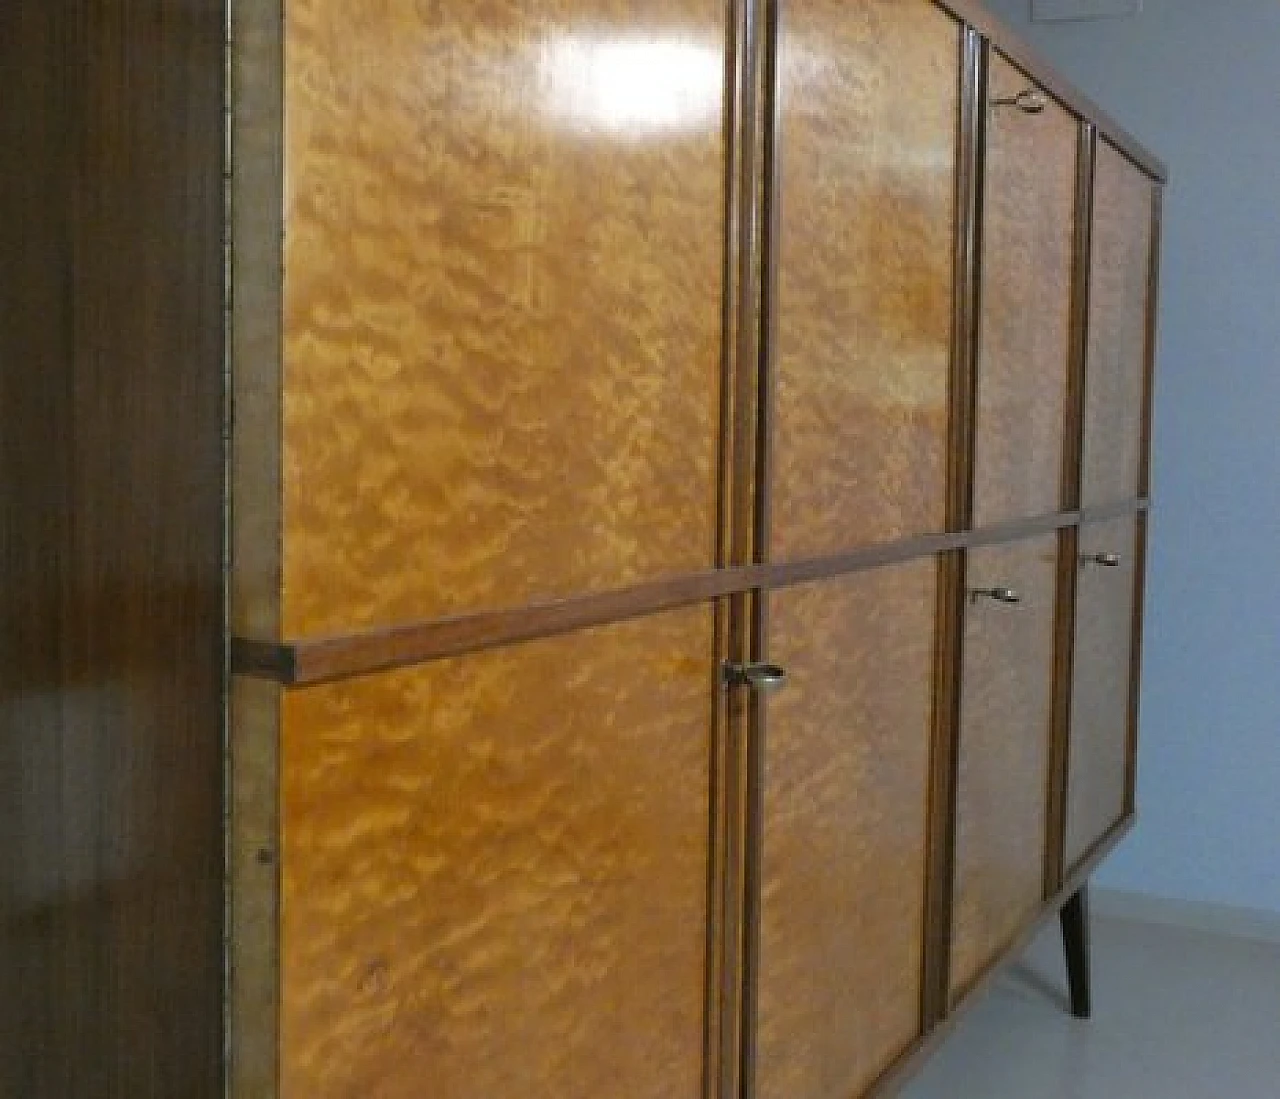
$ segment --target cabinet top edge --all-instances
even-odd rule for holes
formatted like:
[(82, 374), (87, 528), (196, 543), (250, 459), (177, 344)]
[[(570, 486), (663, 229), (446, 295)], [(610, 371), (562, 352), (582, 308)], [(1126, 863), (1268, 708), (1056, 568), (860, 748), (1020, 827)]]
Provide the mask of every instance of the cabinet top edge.
[(1069, 80), (1038, 50), (1029, 44), (978, 0), (932, 0), (936, 5), (980, 34), (1012, 62), (1032, 76), (1050, 93), (1081, 120), (1095, 125), (1099, 133), (1154, 181), (1162, 185), (1169, 181), (1168, 166), (1094, 101)]

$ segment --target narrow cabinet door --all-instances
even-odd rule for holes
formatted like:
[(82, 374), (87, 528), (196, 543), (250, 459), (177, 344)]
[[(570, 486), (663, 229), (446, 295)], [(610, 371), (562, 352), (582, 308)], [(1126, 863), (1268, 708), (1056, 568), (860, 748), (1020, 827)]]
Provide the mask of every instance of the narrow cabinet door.
[(772, 551), (777, 558), (812, 557), (944, 527), (949, 365), (951, 356), (960, 26), (928, 0), (791, 0), (779, 6), (776, 255), (772, 503)]
[(1131, 805), (1134, 669), (1135, 614), (1137, 553), (1141, 552), (1133, 518), (1128, 518), (1081, 528), (1075, 624), (1074, 664), (1069, 751), (1065, 864), (1068, 871), (1125, 816)]
[(768, 702), (763, 767), (763, 851), (756, 1074), (758, 1099), (856, 1099), (921, 1033), (922, 962), (937, 570), (932, 559), (777, 592), (769, 597), (769, 653), (789, 674), (788, 685)]
[(613, 0), (559, 0), (555, 3), (290, 0), (285, 6), (285, 232), (283, 324), (283, 572), (285, 636), (324, 635), (618, 588), (713, 566), (717, 536), (725, 284), (730, 8), (723, 0), (620, 4)]
[(1081, 496), (1085, 507), (1131, 498), (1140, 492), (1145, 431), (1143, 417), (1145, 405), (1152, 276), (1154, 183), (1108, 142), (1098, 141), (1094, 188), (1088, 350), (1084, 397), (1084, 427)]
[(1050, 513), (1060, 509), (1069, 363), (1079, 126), (1074, 117), (1023, 73), (993, 51), (988, 75), (978, 368), (977, 379), (974, 526), (983, 526), (1024, 516)]
[(1043, 901), (1052, 706), (1058, 543), (1057, 535), (971, 552), (968, 559), (957, 792), (954, 915), (951, 975), (952, 999), (958, 998), (1010, 943)]
[(703, 1099), (708, 994), (709, 850), (714, 762), (712, 701), (720, 680), (713, 653), (713, 612), (701, 607), (286, 695), (283, 714), (281, 1099), (494, 1099), (505, 1095), (538, 1099)]

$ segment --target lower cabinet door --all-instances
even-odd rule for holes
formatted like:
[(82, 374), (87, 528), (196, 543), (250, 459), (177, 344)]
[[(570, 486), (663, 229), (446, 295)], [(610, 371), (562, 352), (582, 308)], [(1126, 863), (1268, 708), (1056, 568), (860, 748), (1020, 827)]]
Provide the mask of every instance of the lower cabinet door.
[(281, 1077), (282, 1099), (602, 1099), (702, 1099), (705, 1066), (713, 691), (718, 690), (712, 609), (701, 607), (290, 694), (284, 702)]
[(1058, 537), (1053, 535), (970, 552), (968, 560), (957, 787), (957, 822), (950, 986), (953, 1002), (1007, 949), (1043, 901), (1051, 738)]
[(769, 655), (789, 672), (789, 684), (768, 701), (763, 766), (763, 858), (755, 1079), (758, 1099), (856, 1099), (920, 1036), (927, 815), (938, 567), (928, 560), (776, 592), (769, 597)]
[(1081, 528), (1074, 648), (1074, 667), (1068, 766), (1065, 866), (1069, 872), (1130, 810), (1132, 790), (1132, 690), (1137, 556), (1139, 549), (1135, 519), (1127, 518)]

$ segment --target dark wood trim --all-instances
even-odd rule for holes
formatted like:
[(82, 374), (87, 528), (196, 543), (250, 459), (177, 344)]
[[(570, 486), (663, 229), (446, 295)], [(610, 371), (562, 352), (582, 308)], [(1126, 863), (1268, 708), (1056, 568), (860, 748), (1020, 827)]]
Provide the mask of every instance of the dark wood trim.
[(981, 244), (985, 183), (985, 137), (987, 125), (987, 50), (974, 31), (962, 27), (960, 38), (960, 72), (955, 205), (957, 219), (954, 271), (954, 303), (949, 404), (947, 530), (968, 531), (973, 521), (973, 479), (977, 410), (977, 364), (979, 360), (981, 332), (982, 254)]
[(972, 984), (943, 1021), (905, 1052), (880, 1078), (867, 1093), (864, 1099), (892, 1099), (936, 1052), (1005, 970), (1019, 959), (1047, 922), (1057, 917), (1070, 898), (1085, 885), (1096, 868), (1132, 830), (1132, 817), (1120, 821), (1081, 861), (1062, 889), (1044, 905), (1036, 917), (1029, 921), (1023, 931), (988, 969)]
[[(758, 61), (763, 86), (758, 121), (758, 142), (763, 170), (758, 229), (762, 261), (757, 338), (758, 367), (755, 390), (754, 508), (750, 516), (751, 561), (763, 571), (771, 556), (773, 458), (777, 378), (775, 358), (780, 270), (778, 241), (781, 229), (781, 154), (783, 107), (778, 68), (778, 51), (785, 0), (762, 0), (765, 14)], [(738, 689), (735, 693), (749, 695), (741, 713), (745, 720), (743, 855), (742, 941), (739, 1091), (733, 1095), (753, 1096), (756, 1091), (759, 1008), (758, 995), (760, 964), (764, 851), (765, 781), (768, 705), (763, 695)], [(764, 661), (769, 649), (769, 598), (759, 589), (738, 600), (743, 624), (748, 625), (746, 658), (750, 662)], [(746, 468), (739, 471), (746, 480)]]
[(1155, 181), (1167, 182), (1168, 172), (1166, 165), (1105, 111), (1070, 81), (1036, 49), (1031, 46), (992, 13), (978, 0), (933, 0), (937, 5), (969, 25), (986, 38), (1013, 63), (1025, 71), (1035, 74), (1035, 79), (1068, 109), (1083, 120), (1094, 123), (1111, 143)]
[(1063, 528), (1060, 539), (1055, 630), (1055, 657), (1053, 679), (1053, 712), (1051, 730), (1046, 820), (1044, 896), (1052, 897), (1062, 885), (1067, 817), (1067, 789), (1069, 772), (1071, 715), (1077, 585), (1078, 581), (1079, 527)]
[(1076, 510), (1081, 504), (1084, 435), (1084, 417), (1091, 301), (1090, 292), (1097, 129), (1088, 122), (1081, 124), (1078, 137), (1075, 221), (1074, 231), (1070, 351), (1067, 403), (1067, 420), (1064, 433), (1064, 454), (1062, 507)]
[(757, 426), (755, 462), (756, 486), (756, 509), (753, 517), (754, 563), (767, 563), (772, 557), (772, 507), (778, 370), (776, 359), (780, 273), (780, 247), (783, 197), (782, 176), (783, 105), (778, 67), (778, 51), (785, 0), (767, 2), (767, 22), (762, 60), (765, 88), (761, 103), (763, 167), (763, 200), (760, 233), (763, 262), (758, 339), (759, 364), (757, 402)]
[(1091, 1018), (1090, 927), (1089, 896), (1088, 887), (1086, 882), (1070, 897), (1059, 913), (1068, 978), (1071, 1012), (1078, 1020)]
[(762, 196), (756, 182), (760, 175), (761, 141), (761, 53), (763, 46), (760, 19), (761, 0), (735, 0), (733, 36), (734, 72), (732, 135), (730, 250), (734, 262), (725, 338), (731, 349), (726, 367), (725, 424), (722, 458), (721, 545), (717, 560), (723, 566), (741, 566), (754, 560), (753, 515), (756, 509), (756, 461), (758, 385), (761, 255), (760, 227)]
[(1129, 500), (1124, 500), (1082, 509), (1077, 513), (1079, 525), (1085, 525), (1103, 522), (1131, 515), (1144, 514), (1150, 510), (1150, 500), (1142, 496)]
[(1136, 812), (1136, 778), (1140, 720), (1145, 621), (1145, 599), (1148, 556), (1149, 514), (1144, 512), (1137, 517), (1135, 560), (1133, 632), (1131, 642), (1130, 690), (1128, 724), (1128, 744), (1126, 760), (1125, 805), (1126, 815), (1133, 816)]
[(286, 643), (278, 643), (242, 638), (233, 638), (230, 643), (230, 665), (232, 673), (250, 677), (266, 679), (289, 685), (298, 682), (297, 654), (298, 646)]
[[(953, 903), (960, 692), (966, 560), (958, 545), (939, 556), (932, 739), (928, 804), (927, 867), (921, 1009), (921, 1033), (930, 1031), (946, 1015)], [(982, 44), (974, 31), (963, 27), (958, 41), (960, 51), (954, 295), (947, 506), (947, 530), (964, 532), (971, 523), (973, 499), (972, 482), (976, 404), (977, 319), (979, 282), (979, 230), (982, 183), (981, 148), (985, 114), (985, 68)]]
[(958, 550), (939, 558), (932, 739), (928, 798), (927, 865), (921, 1016), (925, 1035), (947, 1016), (954, 896), (962, 653), (966, 574), (966, 554)]
[[(732, 318), (733, 361), (727, 375), (727, 430), (723, 453), (722, 544), (718, 561), (736, 574), (757, 560), (757, 514), (760, 506), (761, 476), (759, 465), (761, 331), (763, 241), (761, 227), (767, 198), (758, 185), (765, 157), (764, 110), (768, 34), (764, 22), (766, 0), (735, 0), (733, 7), (735, 106), (732, 132), (736, 150), (733, 168), (736, 215), (730, 225), (738, 263)], [(751, 715), (741, 693), (721, 686), (716, 692), (723, 770), (718, 788), (724, 807), (717, 824), (721, 855), (721, 918), (713, 992), (719, 999), (714, 1068), (709, 1068), (706, 1090), (707, 1099), (724, 1099), (742, 1094), (751, 1038), (748, 980), (744, 964), (749, 948), (751, 838), (750, 767)], [(718, 666), (750, 660), (752, 600), (748, 590), (735, 586), (722, 590), (727, 599), (717, 616), (723, 638), (717, 649)]]
[(744, 592), (774, 590), (968, 548), (1002, 544), (1080, 524), (1145, 512), (1148, 501), (1135, 499), (1078, 512), (1064, 512), (968, 531), (923, 536), (814, 559), (704, 571), (619, 590), (496, 611), (399, 625), (346, 635), (277, 642), (240, 638), (233, 639), (231, 656), (233, 673), (270, 679), (292, 688), (381, 672), (632, 619)]
[(1155, 363), (1158, 347), (1159, 297), (1162, 254), (1163, 189), (1158, 185), (1153, 188), (1152, 203), (1151, 251), (1148, 281), (1146, 345), (1145, 350), (1141, 456), (1139, 483), (1139, 494), (1144, 497), (1151, 496), (1151, 460), (1153, 437)]
[[(724, 1089), (736, 1086), (736, 1069), (731, 1066), (736, 1059), (737, 1041), (733, 1006), (737, 1001), (736, 955), (732, 930), (737, 908), (733, 850), (735, 800), (733, 796), (736, 753), (726, 691), (716, 688), (710, 693), (711, 757), (708, 795), (710, 804), (706, 949), (707, 964), (704, 1042), (706, 1050), (703, 1087), (703, 1099), (715, 1099), (732, 1093)], [(715, 605), (711, 664), (718, 686), (722, 669), (727, 659), (729, 605), (723, 600)]]

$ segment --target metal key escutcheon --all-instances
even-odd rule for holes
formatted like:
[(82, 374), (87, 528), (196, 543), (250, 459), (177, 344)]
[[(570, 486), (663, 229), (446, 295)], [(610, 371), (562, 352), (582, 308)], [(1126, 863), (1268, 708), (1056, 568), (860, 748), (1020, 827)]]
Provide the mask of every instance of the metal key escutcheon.
[(760, 693), (770, 693), (778, 690), (785, 685), (787, 678), (787, 671), (778, 665), (762, 663), (750, 664), (727, 664), (724, 669), (726, 682), (733, 686), (746, 686)]
[(1015, 605), (1022, 602), (1022, 597), (1016, 590), (1006, 587), (993, 587), (995, 588), (971, 589), (969, 593), (970, 604), (976, 604), (980, 598), (987, 598), (1003, 604)]

